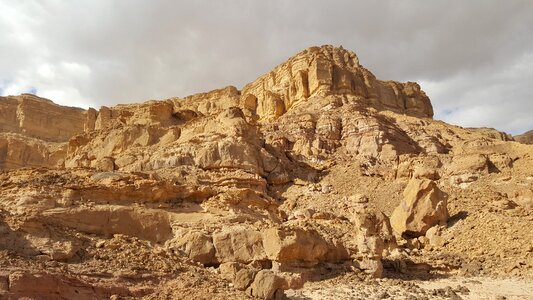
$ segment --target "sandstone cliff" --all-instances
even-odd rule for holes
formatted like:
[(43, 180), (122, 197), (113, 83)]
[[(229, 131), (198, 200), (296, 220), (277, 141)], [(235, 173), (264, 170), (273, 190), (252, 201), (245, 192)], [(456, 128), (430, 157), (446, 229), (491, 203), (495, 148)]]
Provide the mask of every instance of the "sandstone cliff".
[(351, 95), (358, 99), (367, 99), (370, 105), (380, 109), (387, 109), (402, 113), (431, 118), (434, 113), (429, 99), (416, 83), (402, 83), (378, 80), (372, 73), (360, 65), (356, 53), (343, 49), (330, 46), (310, 47), (287, 60), (287, 61), (243, 88), (241, 101), (242, 106), (256, 112), (263, 119), (270, 119), (278, 117), (294, 106), (302, 102), (311, 101), (313, 97), (322, 97), (330, 95)]
[[(304, 283), (342, 274), (350, 282), (385, 276), (411, 276), (422, 270), (426, 276), (513, 274), (529, 278), (533, 275), (532, 241), (533, 173), (532, 146), (510, 141), (506, 134), (490, 129), (468, 129), (433, 120), (431, 102), (417, 84), (380, 81), (360, 65), (355, 53), (339, 48), (325, 46), (306, 49), (242, 89), (229, 87), (186, 97), (84, 110), (57, 106), (47, 100), (28, 95), (0, 98), (0, 254), (4, 261), (0, 275), (0, 295), (13, 298), (46, 295), (84, 299), (103, 298), (111, 296), (194, 299), (200, 297), (218, 298), (281, 297), (284, 292), (302, 288)], [(417, 293), (406, 290), (406, 297)]]
[(66, 152), (66, 142), (73, 136), (84, 131), (87, 119), (87, 111), (77, 108), (60, 106), (47, 99), (42, 98), (29, 94), (25, 94), (18, 96), (0, 97), (0, 169), (10, 169), (24, 167), (55, 166), (63, 162)]
[(67, 141), (74, 135), (84, 131), (84, 127), (87, 117), (87, 113), (84, 109), (60, 106), (47, 99), (42, 98), (29, 94), (24, 94), (19, 96), (0, 97), (0, 132), (20, 133), (26, 136), (37, 138), (45, 141), (56, 142), (63, 142)]

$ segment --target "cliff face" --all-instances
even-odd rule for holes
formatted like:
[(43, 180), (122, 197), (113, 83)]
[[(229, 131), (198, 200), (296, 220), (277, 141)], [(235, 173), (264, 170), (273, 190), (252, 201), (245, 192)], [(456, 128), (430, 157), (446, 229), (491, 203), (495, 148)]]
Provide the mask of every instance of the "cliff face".
[[(463, 270), (477, 276), (481, 268), (471, 265), (473, 260), (483, 266), (483, 274), (500, 275), (510, 269), (519, 276), (533, 276), (531, 248), (522, 241), (533, 241), (531, 210), (533, 206), (533, 171), (532, 146), (510, 141), (507, 135), (492, 129), (468, 129), (433, 120), (430, 101), (416, 83), (383, 82), (361, 66), (353, 52), (327, 46), (307, 49), (240, 90), (229, 87), (185, 97), (85, 110), (61, 107), (45, 99), (27, 95), (0, 98), (0, 248), (9, 250), (9, 259), (0, 259), (0, 298), (39, 297), (53, 293), (64, 298), (99, 299), (115, 295), (137, 298), (153, 293), (155, 298), (188, 299), (181, 294), (189, 286), (190, 298), (241, 299), (251, 295), (269, 299), (287, 289), (298, 289), (312, 276), (331, 277), (331, 272), (355, 272), (358, 278), (383, 276), (383, 258), (400, 269), (386, 270), (396, 275), (428, 269), (440, 272)], [(394, 227), (388, 217), (395, 211)]]
[(242, 105), (256, 112), (263, 119), (272, 119), (280, 116), (298, 103), (304, 102), (314, 97), (323, 97), (329, 95), (352, 95), (362, 99), (368, 99), (369, 104), (379, 109), (386, 109), (417, 116), (432, 118), (433, 110), (429, 99), (416, 83), (409, 82), (405, 83), (378, 80), (372, 73), (360, 65), (356, 53), (343, 49), (330, 46), (308, 48), (287, 60), (287, 61), (243, 88), (242, 95)]
[(85, 110), (78, 108), (60, 106), (47, 99), (42, 98), (29, 94), (24, 94), (19, 96), (0, 97), (0, 132), (20, 133), (26, 136), (32, 137), (51, 142), (66, 142), (73, 136), (84, 131), (87, 114)]
[(66, 153), (66, 142), (75, 135), (83, 132), (87, 125), (87, 111), (79, 108), (66, 107), (55, 104), (52, 101), (29, 94), (25, 94), (18, 96), (0, 97), (0, 169), (10, 169), (24, 167), (52, 166), (61, 165)]
[[(232, 107), (240, 107), (247, 117), (265, 123), (276, 120), (296, 107), (303, 104), (310, 105), (327, 97), (335, 102), (344, 97), (344, 102), (358, 105), (366, 109), (372, 107), (379, 110), (388, 110), (414, 116), (431, 118), (433, 114), (432, 106), (428, 98), (416, 83), (402, 83), (378, 80), (372, 73), (360, 65), (357, 56), (353, 52), (330, 46), (322, 46), (309, 48), (290, 58), (270, 72), (262, 76), (239, 91), (234, 86), (182, 98), (174, 98), (163, 101), (151, 101), (140, 104), (124, 105), (113, 107), (102, 107), (98, 110), (91, 108), (87, 110), (56, 105), (49, 100), (28, 94), (0, 98), (0, 164), (3, 169), (24, 166), (51, 166), (62, 165), (66, 157), (66, 147), (54, 144), (66, 142), (75, 135), (118, 126), (158, 126), (162, 127), (178, 125), (198, 116), (216, 114)], [(67, 165), (72, 166), (73, 149), (80, 138), (70, 144)], [(100, 151), (98, 157), (110, 156), (110, 151)], [(31, 142), (22, 137), (35, 138)], [(301, 141), (305, 144), (309, 144), (313, 141)], [(12, 133), (8, 138), (4, 133)]]

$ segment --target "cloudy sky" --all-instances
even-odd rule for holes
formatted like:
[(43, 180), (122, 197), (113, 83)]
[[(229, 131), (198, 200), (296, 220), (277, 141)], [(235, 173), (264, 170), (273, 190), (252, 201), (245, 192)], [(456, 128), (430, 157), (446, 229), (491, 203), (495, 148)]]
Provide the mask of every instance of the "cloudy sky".
[(64, 105), (93, 107), (186, 95), (230, 85), (241, 87), (308, 46), (327, 44), (340, 45), (357, 53), (361, 63), (381, 79), (419, 82), (432, 100), (437, 119), (464, 126), (490, 127), (516, 134), (533, 128), (533, 1), (469, 0), (416, 1), (406, 0), (375, 1), (253, 0), (180, 1), (90, 0), (66, 1), (56, 0), (0, 0), (0, 96), (31, 92)]

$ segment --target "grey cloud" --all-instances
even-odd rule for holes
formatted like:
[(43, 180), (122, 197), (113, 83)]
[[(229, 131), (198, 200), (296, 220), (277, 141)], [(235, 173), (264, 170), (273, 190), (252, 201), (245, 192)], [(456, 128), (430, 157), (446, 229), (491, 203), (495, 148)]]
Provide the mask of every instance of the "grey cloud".
[(437, 117), (464, 126), (488, 126), (516, 133), (533, 128), (531, 113), (532, 93), (527, 78), (531, 76), (528, 59), (533, 52), (533, 36), (530, 32), (533, 27), (533, 1), (462, 0), (443, 1), (317, 1), (313, 0), (273, 1), (220, 0), (214, 1), (140, 1), (136, 0), (108, 1), (16, 1), (0, 0), (0, 81), (4, 82), (3, 93), (22, 92), (35, 87), (39, 94), (66, 105), (98, 106), (185, 95), (230, 85), (241, 87), (301, 50), (313, 45), (327, 44), (342, 45), (357, 52), (363, 65), (383, 79), (419, 81), (432, 99)]
[(458, 75), (442, 81), (430, 82), (421, 82), (439, 108), (435, 117), (454, 124), (476, 127), (491, 126), (515, 134), (524, 132), (524, 129), (533, 128), (533, 90), (530, 83), (533, 76), (533, 52), (522, 56), (503, 68), (486, 73), (482, 70), (474, 72), (463, 72)]

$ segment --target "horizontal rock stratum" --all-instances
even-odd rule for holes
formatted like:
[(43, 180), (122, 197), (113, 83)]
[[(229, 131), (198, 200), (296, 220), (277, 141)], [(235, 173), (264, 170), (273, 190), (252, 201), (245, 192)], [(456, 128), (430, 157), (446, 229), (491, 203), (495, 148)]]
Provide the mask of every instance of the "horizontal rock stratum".
[(287, 60), (287, 61), (243, 88), (242, 92), (241, 105), (255, 112), (263, 119), (272, 119), (280, 116), (294, 106), (307, 101), (311, 101), (315, 97), (323, 97), (329, 95), (350, 95), (367, 99), (370, 105), (380, 109), (388, 109), (401, 113), (432, 118), (433, 110), (429, 99), (416, 83), (411, 82), (405, 83), (378, 80), (372, 73), (359, 64), (359, 60), (354, 52), (330, 46), (310, 47)]
[[(3, 298), (32, 297), (91, 299), (126, 297), (154, 299), (245, 299), (249, 297), (273, 298), (303, 287), (306, 281), (320, 282), (334, 275), (347, 284), (384, 276), (483, 275), (533, 278), (532, 238), (533, 146), (515, 142), (510, 135), (491, 129), (468, 129), (433, 120), (433, 109), (429, 99), (418, 84), (379, 80), (360, 64), (356, 54), (341, 47), (323, 46), (304, 50), (241, 89), (229, 87), (185, 97), (85, 110), (56, 105), (52, 101), (28, 94), (0, 98), (0, 293)], [(405, 297), (431, 291), (404, 289)]]

